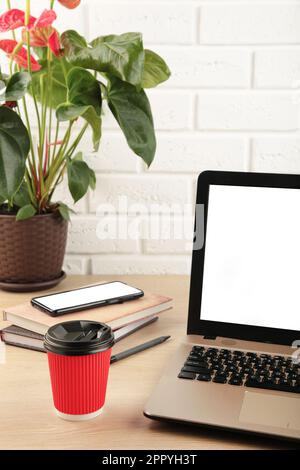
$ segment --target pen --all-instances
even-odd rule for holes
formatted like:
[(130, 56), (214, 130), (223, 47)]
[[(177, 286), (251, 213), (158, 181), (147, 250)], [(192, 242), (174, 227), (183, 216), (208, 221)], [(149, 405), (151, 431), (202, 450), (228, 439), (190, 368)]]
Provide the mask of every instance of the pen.
[(149, 325), (152, 324), (158, 320), (158, 316), (154, 317), (153, 317), (146, 319), (141, 320), (137, 322), (131, 324), (127, 326), (123, 327), (115, 332), (114, 333), (115, 339), (115, 343), (120, 342), (118, 341), (122, 340), (127, 337)]
[(163, 343), (169, 339), (170, 339), (170, 336), (163, 336), (158, 338), (130, 349), (120, 353), (112, 356), (111, 359), (111, 364), (136, 354), (143, 351), (147, 350), (155, 346)]

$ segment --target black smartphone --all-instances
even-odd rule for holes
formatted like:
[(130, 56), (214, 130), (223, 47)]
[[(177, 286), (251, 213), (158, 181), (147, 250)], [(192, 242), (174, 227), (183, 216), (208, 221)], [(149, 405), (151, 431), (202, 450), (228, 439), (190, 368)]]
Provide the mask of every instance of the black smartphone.
[(121, 282), (116, 281), (103, 284), (89, 286), (73, 290), (31, 299), (31, 304), (35, 307), (54, 317), (65, 314), (113, 304), (121, 303), (139, 298), (143, 296), (144, 292), (141, 290)]

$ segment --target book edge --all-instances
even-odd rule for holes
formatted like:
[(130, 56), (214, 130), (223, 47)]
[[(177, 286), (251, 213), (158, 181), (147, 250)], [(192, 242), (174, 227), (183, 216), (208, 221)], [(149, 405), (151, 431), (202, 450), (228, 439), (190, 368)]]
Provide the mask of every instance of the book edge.
[[(151, 307), (142, 311), (134, 313), (125, 317), (121, 317), (112, 321), (107, 323), (114, 331), (119, 328), (126, 326), (140, 319), (146, 318), (153, 315), (161, 313), (172, 308), (173, 300), (171, 299), (167, 301), (154, 307)], [(23, 321), (23, 317), (6, 311), (6, 321), (8, 321), (15, 325), (33, 332), (44, 336), (49, 328), (41, 324), (41, 323), (26, 319), (25, 328)], [(129, 320), (121, 323), (122, 318), (124, 320)], [(138, 317), (136, 320), (136, 315)]]
[[(44, 335), (35, 332), (27, 329), (25, 329), (17, 325), (12, 324), (7, 327), (3, 328), (0, 332), (0, 333), (5, 334), (12, 334), (16, 336), (23, 337), (31, 339), (43, 340), (44, 339)], [(19, 331), (19, 329), (21, 330), (23, 331)]]

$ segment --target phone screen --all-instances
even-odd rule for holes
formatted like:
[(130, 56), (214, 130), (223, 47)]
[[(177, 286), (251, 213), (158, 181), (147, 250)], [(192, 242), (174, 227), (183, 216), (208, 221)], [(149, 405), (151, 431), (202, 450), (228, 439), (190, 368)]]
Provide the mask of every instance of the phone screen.
[(33, 299), (33, 302), (38, 303), (41, 307), (45, 307), (47, 310), (54, 311), (65, 309), (69, 309), (93, 303), (100, 303), (109, 300), (118, 299), (124, 297), (142, 294), (140, 290), (120, 282), (112, 282), (105, 284), (92, 286), (67, 292), (64, 292), (52, 295)]

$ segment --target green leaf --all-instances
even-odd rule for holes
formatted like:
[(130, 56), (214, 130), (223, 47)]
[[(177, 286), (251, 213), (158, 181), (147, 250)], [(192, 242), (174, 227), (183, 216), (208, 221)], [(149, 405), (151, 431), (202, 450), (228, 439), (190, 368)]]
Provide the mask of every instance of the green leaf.
[(72, 60), (73, 57), (75, 59), (78, 54), (84, 49), (88, 47), (88, 43), (86, 41), (84, 37), (79, 34), (74, 30), (68, 30), (62, 34), (61, 39), (62, 44), (65, 50), (64, 51), (67, 57)]
[(96, 175), (94, 171), (95, 170), (89, 169), (89, 184), (90, 188), (94, 191), (96, 188)]
[[(52, 78), (51, 85), (52, 89), (51, 94), (50, 105), (54, 110), (61, 104), (67, 101), (67, 86), (66, 81), (65, 72), (68, 73), (73, 67), (63, 58), (58, 59), (53, 57), (51, 64), (51, 70)], [(46, 82), (48, 73), (47, 68), (47, 62), (48, 61), (44, 60), (39, 61), (42, 67), (40, 71), (36, 72), (32, 75), (32, 85), (34, 89), (36, 97), (39, 102), (41, 101), (41, 89), (40, 82), (42, 76), (44, 79), (44, 85), (45, 87), (49, 86), (49, 82)]]
[(102, 98), (100, 84), (92, 74), (88, 71), (84, 69), (79, 67), (75, 67), (69, 72), (67, 77), (68, 97), (69, 102), (78, 106), (93, 106), (97, 114), (101, 116), (102, 102)]
[(94, 150), (96, 153), (99, 149), (102, 132), (102, 119), (96, 113), (93, 107), (89, 107), (82, 117), (88, 122), (92, 129), (93, 133), (93, 142)]
[[(94, 171), (90, 167), (89, 169), (89, 185), (92, 190), (95, 190), (96, 186), (96, 175)], [(82, 152), (78, 152), (72, 159), (72, 162), (78, 161), (82, 162), (83, 160), (83, 154)]]
[(110, 78), (110, 84), (108, 92), (108, 104), (113, 114), (123, 131), (129, 146), (135, 153), (143, 159), (148, 166), (150, 166), (154, 158), (156, 150), (156, 141), (153, 121), (151, 109), (147, 96), (143, 90), (137, 91), (135, 87), (131, 85), (114, 78)]
[(1, 195), (6, 199), (11, 199), (21, 184), (24, 177), (26, 161), (30, 148), (30, 144), (28, 132), (21, 119), (14, 111), (5, 107), (0, 107), (0, 181)]
[(13, 201), (14, 205), (20, 208), (21, 208), (30, 204), (31, 201), (27, 186), (25, 182), (22, 182), (21, 186), (20, 187), (14, 195), (13, 197)]
[(142, 84), (142, 88), (153, 88), (169, 79), (171, 73), (165, 61), (157, 54), (150, 50), (145, 49), (145, 59), (143, 75)]
[(64, 51), (65, 56), (70, 64), (84, 68), (89, 69), (90, 56), (90, 52), (88, 50), (88, 44), (85, 39), (74, 30), (68, 30), (61, 35), (61, 41)]
[(83, 161), (83, 154), (82, 152), (78, 152), (72, 159), (73, 161), (77, 160), (78, 161)]
[(141, 33), (131, 32), (119, 35), (114, 35), (102, 36), (94, 40), (88, 45), (84, 39), (74, 31), (66, 31), (61, 38), (67, 59), (74, 65), (104, 73), (107, 73), (140, 88), (142, 80), (144, 63), (144, 54), (142, 37)]
[(100, 72), (105, 72), (133, 85), (137, 86), (141, 86), (144, 62), (144, 54), (142, 34), (133, 32), (135, 33), (127, 33), (120, 35), (111, 35), (100, 37), (92, 41), (91, 45), (94, 50), (93, 53), (93, 57), (96, 57), (101, 63), (100, 68), (101, 68)]
[(101, 115), (102, 101), (100, 84), (91, 73), (81, 68), (77, 67), (70, 71), (67, 77), (67, 87), (68, 91), (67, 96), (67, 102), (60, 105), (57, 109), (56, 113), (58, 121), (71, 121), (81, 117), (86, 120), (93, 130), (93, 140), (95, 152), (99, 149), (99, 147), (101, 136)]
[(69, 222), (71, 220), (70, 215), (72, 213), (74, 213), (74, 211), (65, 204), (60, 202), (58, 208), (59, 212), (63, 219)]
[(79, 201), (83, 197), (84, 197), (88, 190), (90, 182), (90, 170), (88, 166), (84, 161), (73, 160), (68, 163), (67, 169), (68, 173), (68, 177), (69, 189), (75, 203)]
[(93, 138), (94, 150), (98, 151), (100, 143), (101, 135), (101, 126), (102, 122), (101, 117), (98, 116), (95, 110), (92, 106), (78, 106), (71, 104), (66, 103), (61, 105), (57, 108), (56, 115), (58, 120), (62, 122), (67, 121), (71, 121), (81, 117), (89, 123), (92, 128), (93, 132)]
[(25, 72), (17, 72), (11, 77), (7, 84), (6, 90), (4, 95), (0, 96), (0, 101), (17, 101), (21, 99), (27, 92), (31, 82), (31, 78), (29, 73)]
[(74, 105), (70, 103), (64, 103), (59, 106), (56, 111), (57, 119), (62, 122), (75, 120), (82, 116), (87, 110), (90, 107), (86, 106), (80, 106)]
[(30, 204), (29, 204), (19, 209), (16, 218), (17, 221), (23, 221), (28, 219), (32, 217), (36, 214), (36, 209)]

